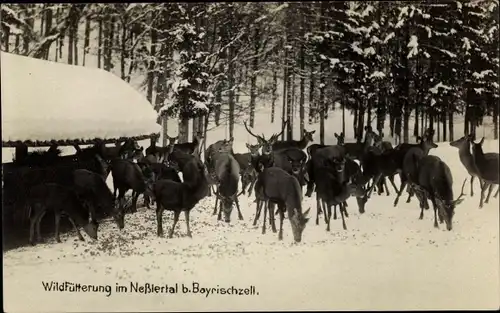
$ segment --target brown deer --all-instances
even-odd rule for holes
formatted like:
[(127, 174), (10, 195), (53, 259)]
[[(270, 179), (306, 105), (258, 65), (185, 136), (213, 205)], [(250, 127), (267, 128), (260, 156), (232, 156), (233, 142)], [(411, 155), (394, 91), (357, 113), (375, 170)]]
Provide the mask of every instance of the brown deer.
[(472, 197), (474, 194), (473, 183), (475, 178), (478, 177), (480, 184), (480, 187), (482, 187), (483, 183), (481, 179), (478, 175), (478, 170), (474, 162), (474, 158), (471, 152), (471, 142), (474, 140), (470, 134), (464, 136), (457, 140), (450, 142), (450, 146), (457, 148), (459, 153), (459, 158), (462, 164), (465, 168), (470, 176), (470, 196)]
[[(484, 153), (482, 147), (484, 141), (484, 137), (477, 143), (472, 142), (472, 153), (475, 166), (477, 168), (479, 177), (483, 182), (481, 189), (481, 194), (480, 203), (479, 207), (482, 208), (483, 202), (488, 203), (493, 187), (493, 185), (499, 185), (499, 163), (500, 159), (498, 153)], [(488, 188), (488, 194), (485, 201), (484, 198), (484, 193)], [(498, 188), (494, 197), (496, 198), (498, 195)]]
[(301, 139), (299, 141), (295, 140), (283, 141), (276, 141), (272, 146), (273, 150), (275, 151), (283, 149), (292, 148), (297, 148), (302, 150), (306, 148), (309, 143), (314, 141), (313, 136), (315, 132), (315, 130), (311, 131), (308, 131), (304, 128)]
[(421, 211), (419, 219), (423, 219), (423, 210), (428, 208), (427, 198), (431, 200), (434, 210), (434, 227), (438, 228), (437, 215), (439, 215), (440, 222), (445, 222), (448, 231), (452, 231), (452, 222), (455, 207), (463, 201), (466, 178), (463, 182), (460, 195), (457, 199), (453, 200), (453, 180), (450, 168), (437, 156), (429, 155), (421, 156), (413, 155), (414, 163), (417, 169), (417, 173), (413, 188), (420, 202)]

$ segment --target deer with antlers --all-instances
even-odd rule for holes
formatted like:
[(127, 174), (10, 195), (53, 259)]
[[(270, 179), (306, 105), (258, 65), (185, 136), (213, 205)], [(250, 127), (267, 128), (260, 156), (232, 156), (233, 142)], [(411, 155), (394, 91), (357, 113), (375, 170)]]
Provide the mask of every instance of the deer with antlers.
[(420, 202), (421, 213), (419, 218), (423, 220), (423, 210), (428, 208), (427, 198), (431, 200), (434, 210), (434, 227), (438, 228), (437, 215), (441, 223), (445, 222), (448, 231), (452, 231), (452, 221), (454, 214), (455, 207), (463, 201), (465, 183), (467, 179), (463, 182), (460, 195), (457, 199), (453, 200), (453, 178), (450, 169), (447, 164), (438, 157), (433, 155), (427, 155), (420, 158), (414, 155), (414, 161), (417, 166), (417, 177), (413, 185), (413, 189)]

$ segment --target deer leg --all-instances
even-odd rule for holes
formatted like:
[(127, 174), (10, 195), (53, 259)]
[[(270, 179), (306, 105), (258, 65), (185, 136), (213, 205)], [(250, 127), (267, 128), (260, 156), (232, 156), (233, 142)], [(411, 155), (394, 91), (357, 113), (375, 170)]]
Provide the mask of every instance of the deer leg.
[(60, 234), (60, 227), (61, 213), (56, 211), (54, 212), (55, 222), (55, 238), (58, 243), (61, 243)]
[[(473, 183), (475, 178), (475, 176), (471, 175), (470, 184), (470, 196), (473, 197), (474, 193), (473, 187)], [(481, 185), (481, 182), (480, 183)]]
[(264, 206), (264, 211), (263, 209), (264, 213), (263, 211), (264, 214), (263, 219), (262, 234), (265, 234), (266, 232), (266, 222), (268, 207), (268, 201), (265, 201)]
[(499, 194), (500, 188), (500, 184), (498, 187), (497, 185), (497, 190), (494, 196), (494, 198), (497, 198)]
[(187, 227), (187, 236), (191, 238), (192, 238), (192, 235), (190, 227), (190, 218), (189, 216), (190, 212), (191, 211), (188, 210), (184, 211), (185, 215), (185, 219)]
[(278, 237), (279, 240), (283, 240), (283, 224), (285, 216), (284, 211), (284, 209), (279, 207), (280, 223)]
[(398, 192), (398, 190), (395, 184), (394, 179), (394, 175), (390, 175), (389, 177), (388, 175), (388, 178), (396, 193)]
[(347, 204), (344, 200), (343, 205), (343, 207), (344, 213), (346, 217), (350, 217), (349, 216), (348, 212), (346, 208), (349, 206)]
[(159, 201), (157, 200), (156, 204), (157, 204), (156, 212), (157, 226), (157, 236), (159, 237), (163, 237), (164, 234), (163, 233), (162, 220), (163, 208)]
[(336, 220), (337, 218), (337, 205), (333, 205), (334, 209), (333, 211), (334, 211), (333, 215), (333, 219)]
[(214, 208), (213, 213), (212, 215), (216, 215), (217, 213), (219, 198), (217, 194), (216, 195), (215, 200), (215, 204)]
[(222, 199), (219, 200), (218, 211), (218, 215), (217, 219), (218, 221), (222, 220), (222, 214), (223, 206)]
[(30, 244), (33, 245), (35, 244), (34, 238), (35, 230), (35, 226), (37, 226), (37, 222), (40, 220), (40, 216), (42, 216), (42, 212), (46, 210), (46, 208), (42, 207), (42, 209), (31, 216), (30, 221)]
[[(80, 232), (78, 227), (72, 217), (68, 215), (68, 219), (72, 225), (75, 230), (75, 231), (77, 234), (77, 236), (80, 241), (84, 241), (84, 239), (81, 233)], [(60, 214), (59, 217), (59, 222), (58, 222), (60, 225)], [(57, 225), (56, 227), (58, 227)], [(59, 240), (58, 242), (60, 242)], [(57, 213), (56, 214), (57, 216)]]
[(269, 208), (269, 222), (271, 226), (272, 232), (274, 233), (278, 232), (277, 231), (275, 223), (275, 205), (274, 203), (270, 203)]
[(328, 217), (327, 206), (325, 201), (321, 200), (321, 202), (323, 213), (325, 224), (329, 223), (328, 222)]
[(372, 185), (370, 186), (367, 193), (367, 196), (369, 199), (374, 188), (380, 181), (382, 177), (382, 174), (380, 174), (374, 177)]
[(243, 215), (242, 215), (239, 203), (238, 197), (235, 197), (235, 202), (238, 212), (238, 216), (239, 220), (244, 220)]
[(42, 241), (41, 228), (41, 222), (47, 211), (45, 210), (44, 209), (38, 218), (37, 217), (36, 223), (37, 237), (37, 241), (40, 242)]
[(252, 177), (252, 179), (250, 185), (248, 189), (248, 196), (251, 196), (253, 190), (256, 182), (256, 177)]
[(484, 194), (486, 190), (486, 188), (490, 185), (485, 181), (484, 181), (481, 187), (481, 191), (480, 202), (479, 208), (482, 208), (483, 207), (484, 199)]
[(134, 191), (133, 190), (132, 199), (132, 213), (136, 213), (137, 211), (137, 202), (139, 194), (138, 192)]
[(331, 205), (327, 204), (326, 208), (325, 209), (325, 216), (327, 216), (327, 224), (326, 222), (327, 226), (326, 231), (330, 232), (330, 228), (331, 214), (332, 216), (331, 211)]
[(343, 229), (346, 230), (347, 230), (347, 229), (344, 216), (345, 210), (343, 201), (341, 204), (340, 202), (340, 212), (342, 220)]
[(398, 190), (396, 198), (394, 202), (394, 207), (396, 207), (398, 203), (400, 197), (407, 184), (406, 179), (405, 177), (404, 179), (404, 175), (400, 175), (401, 177), (401, 185), (399, 191)]
[(256, 226), (257, 224), (258, 219), (259, 219), (262, 207), (263, 201), (257, 201), (256, 208), (256, 212), (253, 224), (253, 226)]
[(384, 188), (386, 192), (386, 195), (389, 196), (390, 196), (389, 189), (387, 184), (387, 180), (385, 177), (383, 180)]
[(174, 213), (174, 218), (172, 227), (169, 232), (168, 238), (172, 238), (174, 233), (175, 227), (178, 221), (180, 213), (180, 210), (175, 210)]
[(408, 183), (407, 190), (406, 188), (408, 195), (408, 199), (407, 197), (406, 203), (410, 203), (411, 201), (412, 196), (413, 198), (414, 192), (413, 187), (411, 183), (409, 185)]
[(488, 193), (484, 203), (488, 203), (489, 201), (489, 199), (493, 190), (493, 184), (490, 184), (488, 189)]
[(438, 207), (434, 206), (434, 226), (435, 228), (439, 228), (437, 221), (437, 208)]
[(319, 225), (319, 216), (321, 211), (321, 207), (320, 200), (318, 195), (316, 195), (317, 211), (316, 221), (316, 225)]

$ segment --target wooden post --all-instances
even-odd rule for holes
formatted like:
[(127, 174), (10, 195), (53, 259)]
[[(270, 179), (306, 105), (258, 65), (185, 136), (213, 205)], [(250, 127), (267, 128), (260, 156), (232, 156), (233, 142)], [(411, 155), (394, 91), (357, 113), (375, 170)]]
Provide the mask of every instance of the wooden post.
[(17, 144), (15, 148), (15, 162), (21, 162), (24, 160), (28, 153), (28, 147), (24, 144)]

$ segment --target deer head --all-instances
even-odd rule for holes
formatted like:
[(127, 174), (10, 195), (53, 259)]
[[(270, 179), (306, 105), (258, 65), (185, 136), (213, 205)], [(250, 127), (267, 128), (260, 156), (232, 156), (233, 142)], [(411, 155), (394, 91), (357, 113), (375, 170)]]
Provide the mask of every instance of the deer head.
[(345, 141), (345, 136), (343, 132), (339, 133), (341, 134), (334, 133), (334, 135), (337, 140), (337, 145), (343, 145)]
[(314, 141), (313, 136), (315, 134), (315, 130), (311, 131), (307, 131), (305, 128), (303, 131), (303, 138), (308, 142), (312, 142)]
[(281, 129), (280, 133), (276, 134), (274, 134), (268, 139), (265, 138), (263, 134), (259, 136), (260, 135), (255, 135), (248, 127), (245, 120), (244, 124), (245, 128), (250, 135), (257, 139), (258, 143), (262, 148), (262, 154), (267, 155), (269, 155), (272, 151), (272, 145), (276, 142), (277, 142), (280, 135), (284, 132), (285, 128), (288, 123), (288, 119), (284, 124), (282, 129)]
[(438, 197), (436, 197), (436, 202), (438, 209), (439, 213), (439, 217), (445, 221), (448, 232), (452, 230), (452, 220), (455, 213), (454, 211), (455, 207), (463, 202), (463, 196), (465, 196), (464, 192), (464, 188), (467, 180), (467, 178), (465, 178), (461, 188), (461, 192), (457, 199), (449, 202), (444, 201)]
[(246, 146), (249, 151), (251, 155), (251, 156), (255, 157), (259, 155), (260, 144), (251, 145), (251, 144), (246, 143)]
[(293, 210), (293, 216), (289, 217), (292, 228), (293, 238), (294, 236), (294, 241), (298, 243), (301, 242), (303, 230), (304, 230), (306, 225), (309, 220), (308, 215), (310, 209), (303, 213), (299, 212), (300, 211), (296, 208), (294, 209)]

